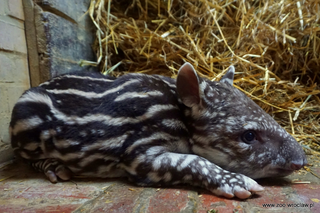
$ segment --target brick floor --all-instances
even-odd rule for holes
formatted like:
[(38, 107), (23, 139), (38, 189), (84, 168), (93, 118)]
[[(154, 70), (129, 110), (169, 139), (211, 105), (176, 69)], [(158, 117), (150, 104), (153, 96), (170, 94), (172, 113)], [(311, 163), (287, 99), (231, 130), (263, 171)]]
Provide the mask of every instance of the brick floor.
[[(202, 213), (211, 212), (218, 209), (218, 212), (290, 212), (320, 212), (320, 180), (315, 176), (305, 171), (297, 172), (285, 178), (280, 178), (260, 180), (259, 183), (265, 187), (265, 191), (255, 195), (244, 201), (236, 199), (226, 199), (215, 196), (204, 190), (198, 188), (186, 186), (178, 186), (171, 188), (160, 188), (138, 187), (128, 182), (124, 179), (75, 179), (71, 181), (52, 184), (41, 174), (36, 172), (24, 164), (14, 162), (9, 164), (0, 166), (0, 212), (97, 212), (148, 212), (152, 213), (165, 212), (198, 212)], [(313, 164), (312, 171), (319, 176), (320, 170), (310, 159), (309, 163)], [(312, 183), (306, 184), (292, 184), (292, 180), (309, 181)], [(265, 204), (275, 205), (273, 207), (264, 207)]]

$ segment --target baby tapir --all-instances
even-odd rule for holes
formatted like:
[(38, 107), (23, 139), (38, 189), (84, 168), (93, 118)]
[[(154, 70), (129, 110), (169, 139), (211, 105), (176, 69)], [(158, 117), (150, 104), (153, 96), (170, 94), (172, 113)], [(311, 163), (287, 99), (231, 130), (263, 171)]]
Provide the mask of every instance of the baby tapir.
[(16, 155), (30, 163), (37, 169), (44, 172), (51, 182), (57, 182), (58, 178), (68, 180), (74, 175), (94, 177), (120, 177), (125, 176), (137, 184), (144, 186), (170, 185), (184, 183), (200, 186), (218, 195), (230, 198), (235, 196), (242, 199), (248, 198), (253, 193), (264, 189), (252, 179), (277, 176), (285, 176), (301, 168), (307, 163), (304, 152), (296, 140), (254, 102), (233, 86), (234, 66), (230, 67), (222, 79), (218, 83), (199, 77), (191, 64), (185, 63), (180, 69), (176, 80), (158, 75), (130, 74), (115, 78), (97, 73), (86, 72), (62, 75), (25, 92), (14, 107), (10, 127), (12, 146)]

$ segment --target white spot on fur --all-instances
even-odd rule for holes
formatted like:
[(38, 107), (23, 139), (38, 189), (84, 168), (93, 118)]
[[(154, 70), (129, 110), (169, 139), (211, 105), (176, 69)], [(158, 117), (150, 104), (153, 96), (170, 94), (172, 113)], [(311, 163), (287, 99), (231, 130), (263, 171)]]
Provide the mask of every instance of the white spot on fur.
[(249, 162), (254, 162), (255, 160), (255, 153), (252, 153), (248, 159)]
[(202, 167), (206, 165), (205, 164), (204, 161), (199, 161), (199, 163)]
[(187, 130), (187, 129), (184, 124), (184, 123), (179, 120), (175, 119), (163, 119), (162, 122), (163, 125), (170, 128), (175, 129), (183, 129)]
[(248, 121), (244, 127), (246, 130), (251, 129), (259, 129), (259, 124), (258, 123), (253, 121), (249, 121), (249, 123)]
[(210, 98), (214, 97), (216, 95), (211, 91), (207, 93), (207, 96)]
[(204, 175), (208, 175), (209, 174), (209, 170), (207, 168), (203, 168), (202, 171), (202, 172)]
[(171, 163), (171, 167), (176, 167), (179, 160), (181, 159), (182, 155), (180, 154), (173, 153), (169, 153), (167, 154), (170, 159)]
[(226, 112), (221, 112), (220, 111), (219, 116), (224, 117), (226, 114)]
[(233, 183), (238, 182), (238, 180), (234, 178), (231, 178), (229, 181), (229, 183)]
[(219, 174), (221, 171), (221, 169), (215, 168), (214, 171), (215, 173)]
[(204, 81), (202, 81), (200, 85), (200, 90), (203, 91), (204, 91), (207, 86), (207, 83)]
[(193, 167), (192, 166), (191, 170), (193, 174), (196, 174), (197, 172), (197, 170)]
[(243, 152), (247, 150), (250, 150), (251, 146), (251, 145), (244, 143), (240, 142), (237, 144), (240, 149), (242, 149), (241, 152)]
[(187, 156), (178, 167), (178, 169), (177, 167), (178, 171), (180, 171), (184, 169), (190, 165), (195, 159), (199, 158), (198, 156), (194, 155), (187, 155)]

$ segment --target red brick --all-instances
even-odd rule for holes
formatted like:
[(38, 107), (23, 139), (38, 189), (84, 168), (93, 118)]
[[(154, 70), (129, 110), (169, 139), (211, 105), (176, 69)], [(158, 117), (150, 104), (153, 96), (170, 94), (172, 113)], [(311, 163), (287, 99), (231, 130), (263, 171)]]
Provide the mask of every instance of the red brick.
[(0, 185), (0, 191), (2, 192), (0, 204), (0, 212), (48, 212), (52, 211), (59, 212), (70, 212), (77, 209), (79, 207), (85, 202), (89, 200), (94, 198), (94, 193), (98, 188), (91, 186), (76, 186), (73, 184), (60, 183), (58, 184), (52, 184), (47, 181), (37, 181), (37, 184), (27, 184), (16, 182), (9, 181), (5, 183)]
[(172, 213), (175, 212), (181, 212), (181, 210), (185, 209), (187, 205), (189, 200), (188, 196), (188, 192), (184, 190), (168, 189), (163, 189), (163, 188), (156, 192), (156, 193), (150, 200), (148, 211), (149, 213), (168, 212)]
[(251, 201), (257, 206), (263, 208), (263, 204), (288, 203), (289, 201), (286, 196), (286, 195), (283, 191), (283, 187), (277, 186), (268, 186), (267, 188), (266, 186), (264, 191), (259, 193), (259, 197), (256, 199), (252, 199)]
[(241, 205), (240, 206), (240, 201), (233, 200), (231, 199), (227, 199), (208, 194), (202, 194), (201, 196), (200, 194), (199, 200), (200, 200), (198, 213), (207, 213), (210, 209), (218, 210), (218, 212), (234, 212), (234, 210), (238, 210), (236, 211), (240, 213), (244, 212)]
[(80, 208), (79, 207), (79, 211), (84, 212), (88, 211), (95, 212), (105, 212), (120, 213), (131, 212), (134, 207), (136, 202), (139, 197), (140, 193), (145, 189), (141, 187), (130, 187), (125, 185), (119, 184), (114, 184), (116, 185), (110, 187), (105, 190), (105, 193), (98, 198), (90, 201), (90, 203)]
[[(310, 199), (320, 200), (320, 185), (310, 184), (297, 184), (292, 187), (295, 190), (301, 204), (309, 204), (314, 205), (309, 209), (313, 212), (320, 212), (320, 202), (317, 203)], [(308, 207), (300, 207), (302, 211)]]

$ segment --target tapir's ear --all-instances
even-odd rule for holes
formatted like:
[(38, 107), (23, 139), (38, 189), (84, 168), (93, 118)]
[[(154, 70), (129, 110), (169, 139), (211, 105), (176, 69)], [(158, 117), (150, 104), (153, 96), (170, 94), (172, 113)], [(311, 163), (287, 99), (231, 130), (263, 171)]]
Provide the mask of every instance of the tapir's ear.
[(233, 84), (235, 70), (234, 66), (230, 66), (227, 71), (225, 75), (220, 79), (220, 82), (226, 83), (232, 86)]
[(199, 79), (194, 67), (190, 64), (191, 63), (186, 62), (186, 63), (182, 65), (178, 73), (177, 79), (176, 82), (176, 86), (178, 95), (182, 101), (186, 106), (191, 107), (196, 105), (200, 103)]

